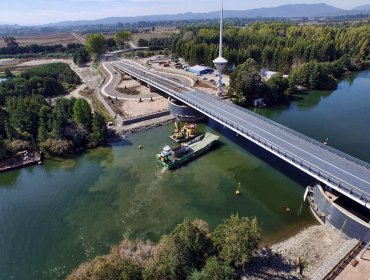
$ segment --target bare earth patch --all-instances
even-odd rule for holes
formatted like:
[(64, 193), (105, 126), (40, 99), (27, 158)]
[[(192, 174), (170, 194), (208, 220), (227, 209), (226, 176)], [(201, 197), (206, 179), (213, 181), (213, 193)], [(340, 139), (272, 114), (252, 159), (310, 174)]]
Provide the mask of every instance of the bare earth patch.
[(132, 101), (127, 101), (123, 102), (122, 106), (122, 110), (124, 113), (125, 117), (130, 118), (136, 117), (148, 114), (150, 114), (162, 111), (168, 110), (168, 102), (166, 98), (160, 98), (152, 101), (146, 100), (142, 102)]
[[(337, 230), (324, 225), (312, 226), (304, 230), (287, 240), (267, 248), (260, 249), (252, 260), (243, 279), (293, 279), (307, 279), (329, 258), (341, 247), (348, 238)], [(302, 275), (298, 272), (297, 267), (294, 262), (299, 257), (302, 265)]]

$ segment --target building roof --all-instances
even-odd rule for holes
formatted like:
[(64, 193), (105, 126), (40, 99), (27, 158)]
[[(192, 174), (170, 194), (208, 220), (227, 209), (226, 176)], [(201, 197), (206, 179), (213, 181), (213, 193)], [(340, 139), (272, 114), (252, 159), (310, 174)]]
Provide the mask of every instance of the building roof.
[(189, 70), (195, 71), (197, 72), (201, 72), (203, 71), (212, 69), (213, 70), (212, 68), (198, 65), (196, 65), (194, 66), (189, 68)]

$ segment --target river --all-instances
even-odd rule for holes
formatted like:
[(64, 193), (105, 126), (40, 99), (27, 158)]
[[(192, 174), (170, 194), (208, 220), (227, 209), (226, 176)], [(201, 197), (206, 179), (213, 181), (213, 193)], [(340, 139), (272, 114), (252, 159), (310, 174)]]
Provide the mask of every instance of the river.
[[(243, 216), (256, 216), (262, 224), (264, 243), (271, 243), (284, 239), (308, 225), (315, 223), (307, 207), (302, 201), (305, 186), (311, 183), (311, 179), (292, 167), (210, 120), (209, 122), (200, 126), (203, 131), (211, 131), (221, 135), (221, 143), (218, 148), (173, 172), (164, 171), (154, 160), (154, 155), (166, 144), (172, 144), (168, 137), (174, 127), (166, 126), (131, 135), (124, 141), (105, 148), (100, 148), (72, 159), (46, 159), (44, 166), (36, 166), (0, 175), (0, 279), (61, 279), (80, 263), (101, 254), (107, 253), (110, 247), (124, 238), (139, 238), (157, 241), (161, 234), (168, 232), (185, 217), (206, 219), (212, 229), (233, 212)], [(261, 110), (257, 112), (321, 141), (329, 137), (329, 144), (366, 161), (370, 161), (370, 92), (370, 71), (362, 71), (343, 80), (335, 92), (313, 92), (302, 96), (288, 107)], [(240, 181), (242, 196), (236, 198), (235, 189)], [(290, 216), (282, 209), (287, 206), (294, 211)]]

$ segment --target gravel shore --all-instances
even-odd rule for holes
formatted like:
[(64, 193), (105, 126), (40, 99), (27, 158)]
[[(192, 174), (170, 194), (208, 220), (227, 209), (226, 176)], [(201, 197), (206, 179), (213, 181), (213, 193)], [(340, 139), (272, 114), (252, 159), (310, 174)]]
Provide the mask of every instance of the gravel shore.
[[(310, 277), (327, 259), (337, 251), (348, 238), (343, 234), (336, 230), (326, 225), (315, 225), (301, 231), (301, 232), (285, 241), (260, 249), (253, 258), (247, 270), (248, 271), (242, 278), (243, 280), (272, 279), (310, 279)], [(295, 262), (299, 257), (302, 269), (301, 274)]]

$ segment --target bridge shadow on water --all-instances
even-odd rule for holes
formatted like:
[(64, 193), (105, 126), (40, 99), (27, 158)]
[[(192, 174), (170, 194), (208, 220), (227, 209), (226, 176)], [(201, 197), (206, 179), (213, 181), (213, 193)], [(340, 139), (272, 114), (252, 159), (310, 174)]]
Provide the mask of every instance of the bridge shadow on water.
[(208, 126), (220, 134), (224, 137), (236, 144), (244, 150), (249, 153), (263, 161), (276, 170), (285, 175), (298, 184), (305, 188), (308, 185), (312, 183), (315, 179), (305, 173), (292, 165), (266, 150), (249, 140), (240, 135), (237, 135), (235, 132), (211, 119), (204, 121)]

